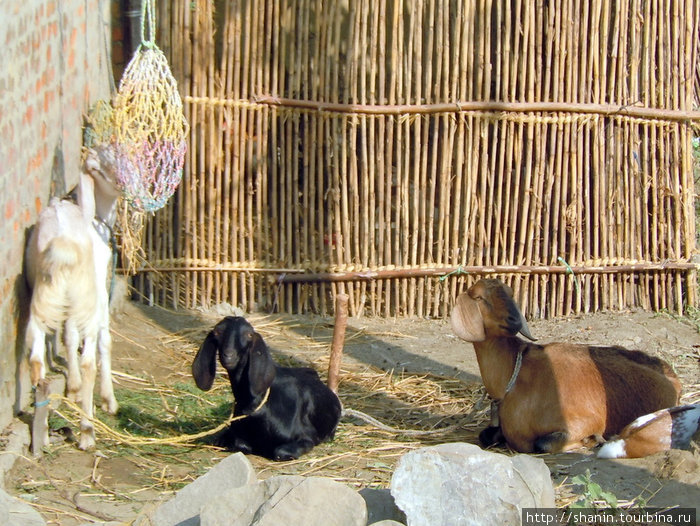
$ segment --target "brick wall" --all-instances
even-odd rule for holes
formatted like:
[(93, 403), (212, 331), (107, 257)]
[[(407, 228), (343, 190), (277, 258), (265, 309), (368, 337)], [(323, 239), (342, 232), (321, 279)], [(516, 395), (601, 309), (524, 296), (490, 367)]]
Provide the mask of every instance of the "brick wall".
[(110, 88), (111, 0), (24, 0), (20, 2), (6, 2), (0, 21), (0, 129), (0, 260), (0, 430), (4, 428), (20, 408), (25, 407), (29, 400), (25, 353), (22, 345), (26, 295), (22, 273), (23, 251), (27, 229), (35, 222), (39, 212), (53, 194), (61, 194), (76, 183), (80, 158), (82, 117), (89, 105), (100, 99), (108, 97)]

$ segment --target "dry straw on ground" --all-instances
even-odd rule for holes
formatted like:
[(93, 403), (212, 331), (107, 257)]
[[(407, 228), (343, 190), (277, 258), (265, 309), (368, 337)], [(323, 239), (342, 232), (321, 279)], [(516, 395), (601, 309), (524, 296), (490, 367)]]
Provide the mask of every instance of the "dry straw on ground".
[[(321, 445), (299, 459), (291, 462), (277, 463), (254, 457), (254, 463), (263, 473), (282, 470), (289, 473), (322, 475), (356, 485), (387, 485), (394, 465), (400, 456), (416, 447), (449, 441), (476, 441), (477, 430), (484, 426), (488, 416), (483, 387), (478, 384), (466, 384), (458, 379), (429, 374), (396, 373), (367, 366), (343, 364), (340, 377), (339, 395), (345, 407), (364, 412), (398, 431), (387, 431), (353, 418), (343, 418), (333, 441)], [(230, 387), (224, 375), (218, 377), (211, 391), (204, 393), (191, 389), (186, 383), (174, 385), (116, 371), (117, 395), (124, 409), (128, 412), (139, 408), (133, 420), (111, 417), (99, 411), (95, 422), (97, 441), (133, 450), (157, 463), (159, 449), (185, 448), (182, 453), (187, 458), (187, 448), (212, 447), (212, 435), (222, 429), (232, 403)], [(193, 353), (206, 334), (207, 328), (187, 329), (164, 335), (161, 339), (164, 346), (173, 349), (172, 360), (183, 371), (188, 371)], [(328, 365), (328, 342), (304, 338), (305, 349), (318, 356), (311, 364), (323, 377)], [(276, 320), (256, 316), (255, 328), (267, 338), (274, 338), (276, 332), (290, 328)], [(77, 428), (80, 412), (76, 405), (62, 399), (65, 403), (57, 413)], [(299, 365), (295, 357), (277, 357), (284, 365)], [(177, 429), (190, 429), (195, 422), (199, 432), (178, 432)], [(426, 432), (418, 436), (411, 435), (418, 430)], [(348, 338), (360, 337), (359, 332)], [(150, 413), (146, 419), (142, 412)]]

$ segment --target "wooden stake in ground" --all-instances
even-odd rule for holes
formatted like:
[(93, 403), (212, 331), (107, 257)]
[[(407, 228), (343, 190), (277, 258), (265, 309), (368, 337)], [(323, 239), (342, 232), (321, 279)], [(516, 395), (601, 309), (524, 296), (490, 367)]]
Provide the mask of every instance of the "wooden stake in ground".
[(328, 372), (328, 386), (333, 392), (337, 394), (339, 379), (339, 371), (343, 351), (344, 341), (347, 323), (348, 309), (348, 295), (344, 293), (340, 293), (336, 295), (335, 310), (335, 321)]
[(48, 424), (47, 420), (49, 409), (49, 381), (43, 378), (37, 385), (35, 395), (35, 408), (32, 426), (32, 452), (35, 457), (41, 456), (43, 447), (47, 445), (48, 429)]

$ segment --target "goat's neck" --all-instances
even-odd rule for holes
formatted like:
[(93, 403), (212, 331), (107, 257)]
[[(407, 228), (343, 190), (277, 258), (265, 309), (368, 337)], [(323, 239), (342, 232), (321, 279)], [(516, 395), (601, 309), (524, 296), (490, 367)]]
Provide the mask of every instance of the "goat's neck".
[(96, 218), (108, 225), (111, 230), (116, 221), (118, 190), (114, 187), (105, 182), (97, 182), (88, 174), (82, 173), (80, 178), (79, 197), (79, 203), (85, 217), (89, 220)]
[(95, 195), (95, 217), (101, 220), (111, 228), (113, 228), (116, 221), (117, 209), (117, 196), (109, 195), (101, 193), (98, 188), (96, 188)]
[(525, 343), (517, 337), (500, 337), (498, 338), (489, 338), (482, 342), (473, 343), (483, 382), (488, 393), (493, 399), (500, 400), (505, 396), (506, 388), (514, 370), (518, 352), (524, 350)]
[(229, 379), (234, 399), (234, 414), (237, 415), (244, 414), (251, 411), (248, 409), (253, 406), (254, 401), (247, 384), (247, 380), (232, 376), (229, 372)]
[(234, 413), (237, 415), (253, 413), (259, 402), (260, 397), (252, 391), (249, 379), (249, 372), (250, 364), (243, 362), (234, 370), (229, 370), (228, 374), (231, 387), (235, 402), (234, 405)]

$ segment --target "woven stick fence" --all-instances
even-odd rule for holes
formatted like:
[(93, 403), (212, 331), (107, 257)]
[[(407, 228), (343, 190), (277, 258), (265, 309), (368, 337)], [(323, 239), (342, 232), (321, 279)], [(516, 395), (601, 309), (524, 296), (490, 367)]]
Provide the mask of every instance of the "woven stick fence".
[(330, 313), (334, 293), (347, 292), (351, 315), (445, 316), (456, 293), (482, 275), (501, 277), (511, 285), (528, 316), (548, 316), (633, 306), (677, 310), (696, 303), (694, 180), (691, 140), (700, 115), (693, 105), (698, 68), (700, 1), (653, 1), (529, 2), (406, 0), (159, 2), (159, 34), (182, 92), (191, 128), (184, 180), (173, 201), (149, 222), (145, 248), (150, 264), (136, 278), (140, 291), (153, 301), (177, 307), (225, 302), (251, 309)]

